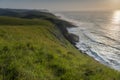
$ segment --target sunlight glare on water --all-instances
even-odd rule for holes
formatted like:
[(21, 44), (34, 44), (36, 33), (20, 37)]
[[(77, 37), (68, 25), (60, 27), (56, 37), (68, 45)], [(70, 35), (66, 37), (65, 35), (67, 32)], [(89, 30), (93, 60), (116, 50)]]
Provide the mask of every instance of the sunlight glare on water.
[(113, 21), (112, 19), (113, 23), (114, 24), (120, 24), (120, 10), (118, 10), (114, 12), (113, 17)]
[(105, 31), (109, 34), (110, 34), (111, 37), (115, 39), (119, 40), (119, 36), (120, 26), (120, 10), (116, 10), (118, 11), (114, 11), (113, 14), (111, 22), (111, 25), (109, 25), (105, 28), (107, 28), (107, 31)]
[[(114, 11), (113, 14), (111, 21), (111, 26), (110, 24), (107, 28), (106, 26), (107, 30), (111, 30), (107, 32), (114, 34), (115, 36), (116, 34), (114, 33), (118, 33), (120, 30), (120, 10), (116, 10), (118, 11)], [(111, 34), (111, 36), (112, 36), (112, 35)]]

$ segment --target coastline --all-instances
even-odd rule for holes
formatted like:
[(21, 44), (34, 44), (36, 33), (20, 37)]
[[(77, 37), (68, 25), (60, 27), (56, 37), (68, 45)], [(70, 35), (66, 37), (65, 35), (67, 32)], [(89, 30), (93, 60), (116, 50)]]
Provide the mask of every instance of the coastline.
[(58, 20), (51, 22), (55, 24), (56, 24), (58, 28), (59, 28), (61, 32), (68, 41), (78, 50), (82, 53), (85, 54), (93, 59), (99, 63), (111, 68), (112, 69), (119, 71), (120, 71), (118, 67), (117, 69), (117, 66), (110, 65), (110, 63), (108, 63), (108, 62), (104, 60), (105, 59), (100, 56), (95, 52), (89, 49), (87, 50), (89, 51), (84, 51), (83, 49), (79, 48), (78, 47), (77, 42), (78, 44), (80, 40), (78, 35), (77, 35), (73, 33), (69, 33), (71, 32), (67, 29), (73, 28), (77, 28), (79, 25), (80, 24), (76, 21), (74, 21), (70, 19), (70, 20), (61, 15), (56, 15), (56, 18), (57, 16), (60, 21), (56, 21)]
[[(78, 27), (68, 21), (63, 20), (56, 18), (58, 17), (47, 15), (49, 14), (45, 12), (44, 17), (42, 13), (39, 13), (39, 17), (34, 14), (34, 15), (28, 17), (24, 17), (24, 18), (18, 15), (17, 17), (11, 17), (3, 16), (2, 18), (0, 17), (1, 22), (0, 25), (0, 29), (1, 47), (0, 45), (1, 57), (0, 59), (1, 63), (1, 69), (0, 80), (5, 76), (5, 79), (10, 79), (19, 80), (23, 79), (30, 80), (36, 80), (40, 79), (45, 80), (81, 80), (119, 80), (120, 78), (120, 73), (116, 70), (110, 68), (106, 66), (101, 64), (88, 55), (83, 53), (84, 52), (80, 52), (80, 50), (76, 49), (75, 43), (82, 38), (78, 39), (78, 36), (75, 35), (70, 33), (67, 29), (75, 27)], [(29, 15), (27, 12), (26, 16)], [(31, 24), (32, 21), (32, 26)]]
[[(50, 19), (46, 19), (48, 20), (54, 24), (55, 24), (55, 25), (61, 32), (66, 39), (77, 48), (75, 45), (76, 45), (76, 42), (79, 42), (79, 36), (75, 35), (76, 34), (69, 33), (67, 28), (78, 27), (76, 26), (70, 22), (62, 19), (57, 18), (59, 19), (55, 19), (49, 18)], [(56, 17), (57, 17), (57, 16), (56, 15)]]

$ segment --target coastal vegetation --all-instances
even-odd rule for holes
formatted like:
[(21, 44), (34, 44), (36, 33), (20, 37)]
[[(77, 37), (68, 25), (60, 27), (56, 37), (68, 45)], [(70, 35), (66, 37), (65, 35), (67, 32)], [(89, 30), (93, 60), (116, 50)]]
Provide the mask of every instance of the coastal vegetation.
[(67, 38), (68, 38), (68, 33), (65, 33), (65, 25), (69, 25), (64, 21), (58, 20), (55, 16), (51, 15), (53, 17), (31, 18), (26, 18), (5, 16), (1, 16), (0, 19), (0, 80), (120, 80), (120, 72), (114, 70), (96, 61), (92, 58), (76, 49), (69, 41)]

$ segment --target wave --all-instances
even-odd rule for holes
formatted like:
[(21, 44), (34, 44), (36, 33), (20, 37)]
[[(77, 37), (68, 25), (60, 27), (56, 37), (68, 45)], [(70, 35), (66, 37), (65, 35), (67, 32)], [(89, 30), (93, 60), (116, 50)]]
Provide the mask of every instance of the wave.
[[(95, 43), (104, 45), (105, 46), (113, 48), (117, 50), (120, 50), (120, 48), (115, 47), (101, 42), (97, 41), (94, 40), (87, 35), (88, 34), (83, 33), (85, 37), (87, 37), (90, 41)], [(110, 39), (111, 40), (115, 41), (119, 43), (119, 42), (115, 40), (110, 38), (111, 37), (104, 36), (102, 37), (106, 37)]]
[[(91, 56), (92, 57), (93, 57), (97, 60), (99, 61), (100, 59), (104, 64), (105, 62), (105, 60), (98, 55), (96, 54), (98, 53), (96, 53), (90, 49), (87, 45), (83, 44), (79, 46), (77, 45), (75, 46), (79, 48), (78, 49), (82, 51), (84, 54), (84, 52)], [(60, 18), (60, 19), (65, 20), (69, 22), (74, 24), (74, 25), (79, 27), (79, 25), (80, 27), (83, 23), (73, 19), (70, 19), (61, 14), (60, 14), (56, 13), (58, 14), (54, 14)], [(79, 36), (78, 34), (74, 33), (74, 29), (77, 29), (75, 28), (68, 28), (68, 30), (69, 32)], [(86, 37), (90, 39), (89, 37), (84, 34)], [(84, 49), (86, 49), (87, 50), (82, 50)], [(91, 40), (93, 41), (92, 38)], [(72, 29), (72, 30), (71, 31), (71, 29)], [(94, 42), (95, 42), (95, 41), (94, 40)], [(79, 43), (79, 42), (78, 41), (78, 43)], [(81, 47), (80, 48), (80, 46), (81, 46)], [(82, 49), (82, 48), (83, 48), (83, 49)]]
[[(92, 49), (91, 46), (86, 44), (85, 44), (84, 40), (87, 39), (91, 42), (89, 43), (93, 43), (97, 45), (95, 46), (99, 46), (100, 45), (111, 49), (112, 48), (118, 51), (120, 51), (120, 48), (107, 44), (105, 44), (105, 43), (94, 40), (94, 38), (88, 34), (91, 34), (83, 31), (87, 30), (86, 29), (86, 26), (89, 26), (90, 27), (90, 24), (91, 26), (91, 27), (93, 26), (95, 25), (92, 25), (90, 23), (85, 23), (78, 21), (74, 19), (71, 19), (67, 17), (62, 14), (58, 13), (56, 15), (56, 13), (54, 14), (60, 18), (60, 19), (65, 20), (72, 23), (74, 25), (79, 27), (68, 28), (68, 32), (71, 33), (72, 33), (79, 36), (80, 37), (80, 41), (78, 43), (77, 42), (75, 46), (81, 51), (84, 53), (85, 53), (92, 57), (96, 60), (102, 63), (103, 64), (108, 66), (117, 70), (120, 70), (120, 62), (117, 61), (117, 59), (113, 59), (112, 57), (112, 59), (109, 57), (107, 57), (103, 55), (98, 52), (95, 51), (93, 47)], [(120, 42), (110, 37), (103, 35), (99, 34), (97, 35), (98, 37), (101, 36), (107, 39), (108, 39), (117, 43), (120, 43)], [(85, 37), (81, 37), (80, 32), (82, 35), (83, 36)]]

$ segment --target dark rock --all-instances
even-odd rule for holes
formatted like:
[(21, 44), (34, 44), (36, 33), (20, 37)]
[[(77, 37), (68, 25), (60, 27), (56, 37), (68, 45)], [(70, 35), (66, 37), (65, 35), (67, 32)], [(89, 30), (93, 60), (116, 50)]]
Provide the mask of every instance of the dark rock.
[(62, 20), (58, 19), (54, 19), (48, 18), (46, 19), (48, 20), (54, 24), (56, 25), (56, 26), (61, 32), (66, 39), (74, 45), (77, 44), (75, 43), (79, 41), (79, 36), (72, 34), (68, 32), (67, 28), (76, 27), (78, 27), (69, 22)]
[(76, 44), (76, 42), (79, 42), (79, 36), (78, 36), (74, 34), (70, 34), (72, 33), (68, 34), (68, 38), (71, 43)]

